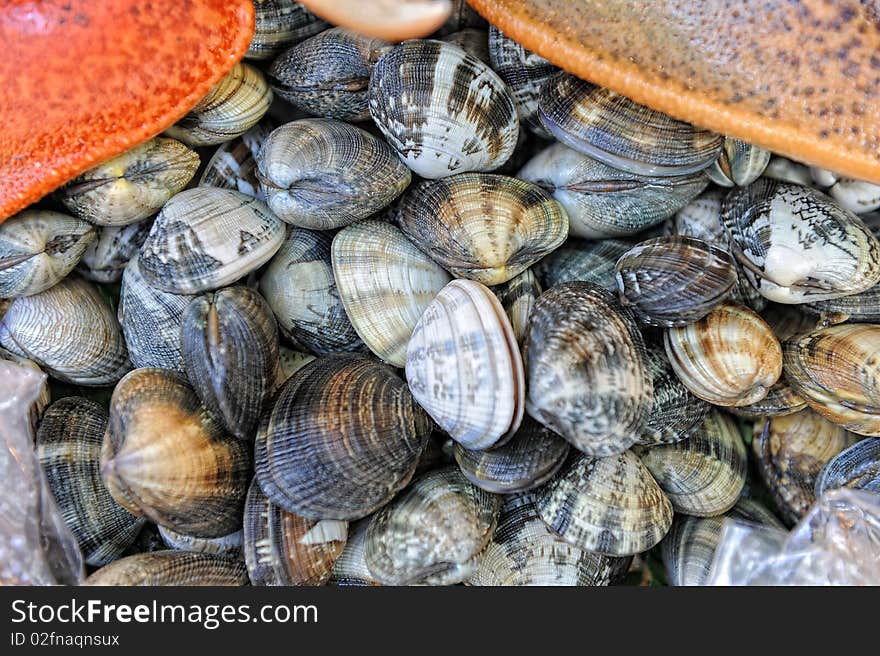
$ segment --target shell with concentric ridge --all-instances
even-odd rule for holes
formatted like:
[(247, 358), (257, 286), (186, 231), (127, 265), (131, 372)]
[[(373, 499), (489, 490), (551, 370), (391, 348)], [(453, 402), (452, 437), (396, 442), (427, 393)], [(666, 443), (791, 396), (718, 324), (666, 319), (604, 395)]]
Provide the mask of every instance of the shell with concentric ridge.
[(328, 28), (328, 24), (309, 11), (300, 3), (293, 0), (254, 0), (255, 18), (255, 31), (245, 58), (257, 60), (270, 59), (292, 44), (297, 43)]
[(231, 189), (265, 202), (265, 194), (260, 185), (257, 175), (256, 157), (265, 140), (274, 128), (274, 123), (270, 120), (263, 120), (239, 137), (219, 145), (205, 167), (198, 185)]
[(157, 526), (158, 531), (163, 541), (168, 548), (185, 551), (231, 557), (241, 557), (242, 551), (242, 529), (226, 535), (215, 538), (205, 538), (186, 535), (162, 526)]
[(760, 147), (752, 145), (731, 137), (725, 137), (723, 147), (717, 159), (706, 171), (708, 177), (715, 183), (724, 187), (743, 186), (750, 184), (760, 177), (769, 163), (772, 153)]
[(149, 232), (152, 222), (149, 219), (125, 226), (115, 227), (110, 226), (97, 229), (97, 238), (85, 251), (77, 267), (77, 272), (92, 281), (105, 284), (119, 282), (127, 265), (137, 254)]
[(866, 490), (880, 494), (880, 438), (866, 438), (849, 447), (832, 458), (825, 466), (817, 477), (815, 491), (817, 497), (821, 497), (827, 490), (843, 487)]
[(368, 568), (365, 559), (366, 537), (369, 525), (372, 520), (372, 515), (350, 524), (348, 536), (345, 546), (333, 565), (329, 581), (329, 585), (344, 586), (377, 586), (381, 585)]
[(89, 576), (83, 584), (87, 586), (243, 586), (248, 584), (247, 568), (241, 559), (215, 555), (172, 550), (136, 554), (116, 561), (100, 569)]
[(617, 259), (632, 247), (631, 243), (621, 240), (611, 239), (595, 240), (569, 239), (565, 244), (542, 259), (535, 267), (544, 284), (545, 290), (566, 282), (581, 281), (593, 283), (615, 294), (618, 290), (615, 271)]
[(489, 37), (487, 30), (474, 28), (466, 28), (439, 37), (439, 40), (458, 46), (470, 55), (483, 62), (491, 66), (488, 43)]
[(496, 295), (504, 308), (512, 326), (517, 343), (522, 346), (528, 334), (529, 321), (534, 305), (543, 290), (532, 267), (504, 283), (493, 287), (492, 290)]

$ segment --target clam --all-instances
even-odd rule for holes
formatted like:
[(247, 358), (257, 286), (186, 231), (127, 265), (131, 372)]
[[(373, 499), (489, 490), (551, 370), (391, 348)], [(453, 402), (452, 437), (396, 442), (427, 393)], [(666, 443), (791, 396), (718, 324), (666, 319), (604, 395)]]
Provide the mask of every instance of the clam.
[(513, 178), (494, 174), (465, 173), (417, 185), (403, 198), (400, 210), (400, 227), (410, 240), (435, 261), (458, 277), (472, 279), (487, 285), (495, 285), (507, 282), (562, 244), (568, 234), (568, 218), (562, 206), (536, 185)]
[(866, 322), (876, 323), (880, 322), (880, 282), (865, 291), (859, 293), (832, 299), (803, 304), (801, 307), (808, 313), (819, 315), (822, 321), (827, 321), (831, 323), (837, 323), (845, 321)]
[(370, 220), (346, 227), (332, 239), (332, 265), (339, 298), (354, 329), (371, 351), (383, 360), (395, 366), (405, 366), (407, 345), (420, 317), (437, 294), (451, 279), (448, 273), (410, 242), (398, 228), (386, 222)]
[(786, 183), (804, 186), (810, 186), (814, 185), (811, 175), (809, 167), (802, 164), (777, 155), (773, 155), (770, 160), (764, 172), (764, 177)]
[(86, 222), (61, 213), (43, 210), (26, 210), (0, 224), (0, 298), (12, 298), (32, 295), (46, 290), (56, 284), (72, 271), (96, 236), (95, 229)]
[(316, 359), (314, 355), (293, 350), (281, 345), (279, 347), (279, 358), (278, 377), (276, 383), (279, 388), (297, 371), (310, 362)]
[(367, 567), (365, 559), (366, 535), (372, 516), (370, 516), (350, 525), (347, 541), (344, 548), (335, 561), (331, 573), (329, 581), (330, 585), (345, 586), (376, 586), (381, 585)]
[(0, 345), (15, 354), (32, 360), (54, 378), (65, 382), (86, 386), (112, 385), (130, 369), (128, 354), (121, 330), (111, 308), (96, 286), (78, 277), (69, 277), (47, 290), (31, 296), (15, 299), (0, 322)]
[(261, 72), (248, 64), (238, 63), (178, 122), (165, 130), (165, 134), (191, 146), (203, 146), (219, 144), (228, 141), (245, 133), (262, 119), (272, 103), (273, 94)]
[(446, 468), (427, 473), (415, 481), (398, 497), (374, 515), (367, 530), (365, 549), (365, 560), (370, 572), (384, 585), (402, 585), (420, 583), (447, 585), (462, 582), (472, 574), (475, 559), (490, 539), (496, 525), (500, 503), (499, 497), (474, 486), (455, 468)]
[(538, 275), (543, 281), (545, 290), (567, 282), (580, 281), (588, 282), (614, 293), (618, 290), (615, 271), (617, 260), (632, 247), (631, 243), (622, 240), (608, 239), (589, 241), (578, 239), (570, 239), (565, 244), (548, 255), (536, 265)]
[(439, 40), (448, 43), (458, 46), (467, 53), (486, 64), (491, 66), (488, 44), (488, 33), (485, 29), (470, 28), (466, 28), (439, 37)]
[(479, 283), (468, 280), (454, 280), (444, 287), (425, 310), (417, 324), (408, 343), (405, 368), (407, 382), (414, 398), (444, 431), (463, 446), (473, 449), (488, 448), (515, 433), (522, 419), (524, 407), (524, 378), (522, 358), (512, 328), (501, 304), (491, 291)]
[(196, 537), (217, 537), (227, 535), (241, 527), (244, 500), (251, 473), (251, 457), (247, 443), (227, 434), (199, 403), (198, 397), (182, 376), (168, 370), (146, 368), (133, 371), (118, 383), (110, 400), (110, 419), (101, 454), (101, 471), (104, 482), (115, 500), (134, 514), (181, 533)]
[(265, 202), (265, 194), (260, 186), (257, 174), (256, 156), (268, 136), (275, 127), (271, 121), (263, 120), (242, 135), (219, 145), (206, 166), (199, 181), (199, 186), (219, 187), (233, 190)]
[(643, 175), (660, 176), (684, 175), (705, 169), (715, 161), (723, 145), (722, 136), (677, 120), (632, 101), (608, 89), (596, 86), (565, 73), (553, 78), (543, 85), (539, 101), (539, 115), (545, 127), (562, 143), (617, 169)]
[(271, 501), (285, 510), (309, 519), (329, 519), (352, 520), (365, 516), (386, 503), (410, 481), (431, 430), (430, 421), (414, 401), (406, 386), (388, 366), (362, 355), (342, 354), (316, 359), (300, 369), (284, 384), (264, 431), (258, 432), (256, 444), (256, 471), (260, 486)]
[(765, 417), (771, 417), (789, 415), (802, 410), (807, 407), (806, 401), (794, 391), (783, 375), (769, 390), (767, 395), (762, 399), (746, 406), (736, 407), (727, 407), (728, 411), (737, 416), (750, 419), (759, 419)]
[(716, 245), (726, 245), (729, 239), (721, 217), (721, 207), (728, 190), (713, 188), (708, 189), (677, 212), (673, 218), (673, 234), (677, 236), (695, 238)]
[(242, 529), (228, 535), (215, 538), (207, 538), (195, 537), (183, 534), (162, 526), (158, 526), (158, 531), (163, 541), (168, 548), (178, 550), (222, 556), (235, 557), (240, 557), (242, 552)]
[(310, 12), (301, 4), (293, 0), (254, 0), (255, 18), (255, 31), (245, 58), (257, 60), (270, 59), (291, 44), (296, 43), (320, 32), (328, 27), (327, 23)]
[(737, 275), (733, 259), (727, 251), (700, 240), (687, 237), (660, 237), (641, 242), (621, 256), (616, 265), (616, 275), (621, 303), (625, 306), (632, 306), (641, 320), (649, 325), (664, 327), (683, 326), (701, 319), (728, 296), (737, 279)]
[(170, 198), (184, 189), (195, 174), (200, 164), (200, 159), (197, 153), (175, 139), (157, 137), (143, 143), (89, 170), (70, 181), (57, 192), (58, 197), (68, 210), (78, 217), (97, 225), (117, 227), (139, 222), (155, 214)]
[(571, 235), (592, 239), (631, 235), (658, 224), (685, 206), (706, 188), (708, 182), (701, 172), (661, 176), (621, 170), (560, 143), (555, 143), (531, 158), (516, 176), (542, 187), (564, 206), (569, 216)]
[[(332, 234), (295, 227), (290, 227), (283, 245), (270, 262), (260, 280), (260, 289), (273, 311), (283, 334), (299, 347), (320, 355), (334, 352), (360, 350), (363, 344), (346, 314), (331, 264), (331, 252)], [(362, 278), (357, 283), (362, 287), (370, 282), (371, 278)]]
[(824, 466), (831, 458), (855, 442), (858, 438), (843, 428), (830, 422), (811, 410), (806, 409), (794, 414), (757, 420), (754, 426), (752, 446), (758, 470), (784, 520), (791, 526), (805, 515), (816, 500), (815, 491), (816, 479)]
[(669, 529), (673, 515), (671, 503), (640, 459), (629, 450), (601, 459), (584, 455), (570, 461), (562, 472), (536, 493), (538, 514), (547, 526), (569, 543), (586, 550), (616, 556), (628, 556), (645, 551), (659, 542)]
[(647, 367), (644, 342), (634, 317), (607, 292), (590, 283), (572, 282), (554, 286), (539, 298), (532, 313), (530, 332), (525, 349), (525, 358), (528, 375), (528, 395), (525, 407), (531, 416), (563, 437), (579, 450), (590, 455), (605, 456), (622, 452), (637, 442), (653, 405), (652, 381)]
[(676, 375), (694, 395), (716, 405), (725, 406), (745, 406), (762, 400), (780, 377), (782, 370), (782, 349), (772, 330), (756, 313), (741, 306), (725, 303), (714, 309), (700, 321), (683, 327), (669, 328), (664, 335), (665, 349)]
[(474, 574), (467, 581), (468, 585), (489, 586), (596, 586), (611, 585), (621, 581), (629, 568), (631, 558), (616, 558), (581, 549), (564, 541), (547, 527), (538, 516), (534, 493), (508, 496), (503, 500), (497, 526), (491, 540), (481, 555)]
[(504, 308), (512, 327), (517, 342), (521, 347), (528, 334), (529, 319), (535, 303), (542, 292), (541, 286), (533, 269), (527, 269), (508, 281), (492, 288)]
[(809, 170), (814, 186), (821, 188), (828, 188), (832, 186), (837, 182), (839, 178), (838, 174), (831, 170), (816, 166), (810, 166)]
[(67, 397), (55, 402), (46, 410), (36, 436), (37, 454), (49, 487), (66, 525), (71, 530), (88, 565), (101, 566), (115, 560), (134, 541), (144, 524), (143, 520), (133, 515), (116, 503), (102, 481), (100, 473), (100, 453), (108, 418), (107, 412), (95, 402), (79, 397)]
[(880, 185), (849, 178), (841, 178), (830, 188), (829, 193), (841, 207), (857, 214), (862, 214), (876, 210), (880, 207)]
[(185, 371), (203, 405), (234, 435), (243, 439), (252, 439), (265, 402), (275, 387), (278, 362), (278, 331), (271, 309), (259, 293), (247, 287), (234, 286), (216, 292), (199, 296), (190, 303), (182, 316), (180, 341)]
[(108, 565), (95, 572), (86, 579), (84, 585), (89, 586), (241, 586), (249, 584), (245, 563), (238, 559), (215, 555), (172, 550), (133, 555), (123, 558)]
[(715, 183), (724, 187), (745, 186), (757, 180), (767, 167), (772, 154), (764, 149), (730, 137), (725, 137), (723, 147), (717, 159), (706, 171), (709, 178)]
[(146, 238), (153, 223), (150, 219), (128, 225), (116, 227), (111, 226), (96, 228), (97, 237), (85, 251), (77, 269), (83, 276), (95, 282), (107, 284), (119, 282), (130, 260), (135, 257)]
[(861, 220), (854, 214), (839, 207), (834, 201), (816, 190), (762, 178), (748, 187), (737, 188), (728, 195), (723, 204), (723, 220), (730, 235), (733, 252), (743, 265), (745, 274), (762, 295), (770, 300), (782, 303), (799, 303), (825, 300), (865, 291), (880, 281), (880, 244)]
[(288, 123), (274, 130), (267, 138), (257, 156), (258, 174), (270, 208), (285, 222), (301, 227), (322, 230), (338, 228), (368, 217), (389, 205), (410, 183), (411, 173), (401, 164), (388, 144), (359, 128), (338, 121), (326, 119), (303, 119)]
[(816, 478), (815, 495), (820, 498), (827, 490), (843, 487), (880, 493), (880, 439), (874, 438), (869, 438), (860, 441), (848, 447), (830, 459)]
[(410, 40), (397, 46), (382, 56), (375, 66), (369, 89), (369, 108), (374, 121), (405, 164), (420, 177), (433, 179), (469, 171), (491, 171), (503, 165), (514, 152), (519, 134), (519, 124), (513, 98), (501, 78), (485, 64), (455, 45), (433, 40)]
[(158, 215), (140, 252), (139, 265), (144, 278), (152, 285), (163, 291), (178, 294), (191, 294), (216, 289), (238, 280), (268, 261), (281, 246), (285, 232), (284, 224), (262, 203), (241, 193), (212, 187), (201, 187), (182, 192), (169, 201)]

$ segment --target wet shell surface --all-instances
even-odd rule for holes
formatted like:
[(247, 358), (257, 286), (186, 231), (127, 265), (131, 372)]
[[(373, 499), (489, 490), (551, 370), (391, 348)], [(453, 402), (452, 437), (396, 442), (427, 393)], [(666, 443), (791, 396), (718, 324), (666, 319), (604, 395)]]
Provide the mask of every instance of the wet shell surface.
[(365, 559), (366, 536), (372, 515), (350, 525), (347, 541), (344, 548), (333, 565), (329, 581), (330, 585), (345, 586), (377, 586), (381, 585), (367, 567)]
[(256, 157), (265, 140), (275, 127), (271, 120), (263, 120), (242, 135), (219, 145), (205, 167), (199, 182), (199, 186), (219, 187), (236, 191), (265, 202), (265, 194), (260, 186), (257, 174)]
[(827, 490), (843, 487), (866, 490), (880, 494), (880, 439), (874, 438), (869, 438), (860, 441), (842, 451), (829, 460), (816, 479), (815, 495), (820, 498)]
[(243, 561), (239, 559), (214, 555), (172, 550), (137, 554), (120, 559), (100, 569), (87, 578), (84, 585), (89, 586), (243, 586), (248, 584), (247, 570)]
[(426, 308), (451, 278), (447, 272), (410, 242), (397, 227), (382, 221), (371, 220), (357, 223), (342, 230), (332, 239), (332, 265), (339, 296), (353, 328), (372, 352), (384, 361), (402, 368), (406, 361), (406, 349), (413, 331)]
[(746, 418), (755, 419), (793, 414), (807, 407), (806, 401), (794, 391), (783, 375), (769, 390), (764, 398), (754, 403), (739, 407), (728, 407), (728, 411), (737, 416)]
[(876, 284), (864, 292), (832, 299), (808, 303), (802, 305), (805, 312), (817, 315), (834, 323), (845, 321), (880, 323), (880, 284)]
[(365, 559), (370, 572), (384, 585), (404, 585), (418, 583), (446, 585), (462, 582), (471, 575), (474, 565), (473, 561), (490, 539), (496, 526), (501, 498), (472, 485), (457, 468), (446, 468), (425, 474), (374, 516), (366, 533)]
[(676, 213), (672, 219), (672, 235), (695, 238), (716, 245), (726, 245), (729, 239), (721, 217), (721, 210), (723, 201), (728, 192), (725, 190), (712, 187), (706, 190)]
[(453, 44), (430, 40), (411, 40), (398, 45), (379, 59), (370, 82), (369, 107), (374, 121), (405, 164), (415, 173), (424, 178), (434, 179), (469, 171), (491, 171), (503, 165), (514, 152), (519, 134), (519, 123), (512, 95), (500, 77), (487, 65)]
[(562, 473), (536, 492), (538, 514), (549, 527), (566, 541), (589, 551), (619, 556), (631, 555), (645, 551), (659, 542), (669, 529), (673, 515), (672, 505), (648, 470), (630, 450), (603, 459), (583, 455), (570, 461)]
[(259, 60), (270, 59), (289, 45), (301, 41), (326, 29), (328, 24), (310, 12), (301, 4), (293, 0), (254, 0), (255, 18), (255, 30), (245, 58)]
[(101, 455), (101, 472), (104, 481), (116, 501), (134, 514), (181, 533), (197, 537), (217, 537), (227, 535), (241, 527), (244, 500), (252, 469), (248, 444), (226, 433), (201, 405), (195, 393), (183, 377), (171, 371), (159, 369), (137, 369), (118, 383), (110, 402), (110, 420)]
[(721, 151), (717, 160), (706, 171), (707, 175), (714, 183), (724, 187), (745, 186), (757, 180), (767, 167), (772, 154), (764, 149), (727, 136)]
[(504, 308), (512, 326), (517, 343), (522, 346), (527, 336), (530, 316), (535, 303), (542, 292), (542, 288), (534, 271), (530, 268), (505, 283), (493, 287), (492, 290), (496, 295)]
[(828, 193), (836, 200), (841, 207), (857, 214), (862, 214), (874, 211), (880, 208), (880, 185), (849, 178), (841, 178), (831, 187)]
[(201, 187), (182, 192), (171, 199), (158, 215), (141, 250), (139, 262), (142, 274), (149, 283), (163, 291), (180, 294), (191, 294), (216, 289), (238, 280), (268, 261), (282, 245), (286, 227), (263, 203), (238, 192), (210, 187)]
[(413, 188), (404, 198), (401, 205), (400, 226), (409, 239), (436, 262), (455, 275), (491, 285), (507, 282), (562, 244), (568, 233), (568, 218), (562, 206), (536, 185), (513, 178), (494, 174), (465, 173), (438, 180), (425, 182)]
[(410, 481), (431, 430), (430, 421), (414, 401), (406, 386), (391, 368), (365, 356), (344, 354), (319, 358), (296, 372), (283, 386), (264, 430), (258, 433), (256, 444), (256, 471), (260, 486), (271, 501), (284, 509), (310, 519), (359, 519), (386, 503)]
[(446, 35), (440, 36), (439, 40), (456, 45), (461, 48), (470, 55), (491, 66), (488, 45), (488, 33), (485, 29), (467, 28)]
[(26, 210), (0, 224), (0, 298), (11, 298), (36, 294), (52, 287), (71, 272), (83, 256), (87, 248), (96, 238), (96, 230), (86, 222), (61, 213), (43, 210)]
[(119, 282), (129, 261), (137, 255), (149, 232), (152, 223), (150, 219), (125, 226), (115, 227), (109, 226), (97, 229), (97, 238), (86, 249), (76, 270), (91, 281), (105, 284)]
[(613, 293), (617, 293), (616, 270), (616, 261), (632, 247), (631, 243), (622, 240), (608, 239), (589, 241), (578, 239), (570, 239), (565, 244), (548, 255), (537, 264), (536, 268), (546, 290), (563, 283), (577, 281), (593, 283)]
[(476, 282), (468, 280), (454, 280), (445, 286), (422, 314), (408, 343), (405, 369), (407, 382), (415, 400), (457, 442), (470, 449), (488, 448), (517, 431), (523, 416), (525, 388), (522, 358), (510, 323), (499, 301), (489, 289)]
[(637, 324), (631, 313), (620, 305), (609, 293), (590, 283), (572, 282), (553, 287), (539, 298), (532, 313), (530, 333), (525, 349), (528, 384), (527, 411), (535, 419), (563, 437), (578, 449), (590, 455), (604, 456), (622, 452), (637, 442), (653, 405), (652, 381), (647, 367), (644, 343)]
[(202, 538), (190, 536), (174, 531), (166, 527), (158, 526), (158, 531), (167, 548), (198, 553), (232, 557), (241, 557), (242, 551), (242, 529), (228, 535), (215, 538)]
[(700, 321), (686, 326), (668, 329), (664, 335), (665, 349), (675, 373), (694, 395), (716, 405), (725, 406), (746, 406), (763, 399), (780, 377), (782, 370), (782, 350), (778, 340), (768, 325), (755, 313), (741, 306), (725, 303), (714, 309)]

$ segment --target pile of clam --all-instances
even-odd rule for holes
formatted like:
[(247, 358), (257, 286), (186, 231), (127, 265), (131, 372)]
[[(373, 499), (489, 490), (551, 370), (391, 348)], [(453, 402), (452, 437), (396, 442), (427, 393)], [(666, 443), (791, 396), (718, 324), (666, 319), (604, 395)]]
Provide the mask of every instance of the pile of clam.
[(670, 584), (705, 582), (724, 517), (791, 527), (824, 490), (842, 485), (880, 491), (880, 246), (875, 235), (880, 188), (782, 159), (755, 147), (682, 123), (562, 72), (465, 11), (433, 38), (392, 44), (328, 26), (292, 1), (257, 1), (257, 33), (249, 55), (174, 128), (80, 176), (39, 204), (0, 224), (0, 344), (2, 357), (42, 369), (53, 382), (33, 411), (35, 443), (49, 486), (90, 567), (89, 584), (602, 585), (619, 582), (646, 561), (663, 561)]

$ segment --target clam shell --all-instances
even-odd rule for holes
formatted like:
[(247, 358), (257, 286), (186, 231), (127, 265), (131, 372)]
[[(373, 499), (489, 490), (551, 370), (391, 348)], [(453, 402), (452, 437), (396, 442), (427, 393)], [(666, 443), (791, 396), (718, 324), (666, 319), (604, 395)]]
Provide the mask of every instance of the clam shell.
[(284, 224), (262, 203), (250, 197), (230, 190), (208, 187), (201, 187), (182, 192), (170, 200), (158, 215), (140, 252), (140, 269), (147, 282), (163, 291), (178, 294), (189, 294), (212, 290), (230, 284), (258, 268), (271, 258), (282, 244), (285, 233)]
[(214, 537), (225, 536), (241, 527), (244, 500), (251, 473), (251, 458), (247, 443), (231, 436), (202, 408), (194, 391), (181, 376), (171, 371), (159, 369), (137, 369), (118, 383), (110, 402), (110, 419), (101, 454), (101, 471), (104, 482), (116, 501), (133, 513), (184, 534), (196, 537)]
[(487, 31), (483, 29), (471, 28), (467, 28), (438, 37), (441, 41), (455, 45), (459, 47), (472, 56), (486, 64), (491, 66), (488, 42), (489, 36)]
[(522, 346), (527, 336), (530, 316), (535, 303), (542, 292), (541, 286), (533, 269), (527, 269), (520, 274), (508, 281), (492, 288), (502, 305), (510, 321), (517, 343)]
[(805, 400), (794, 391), (786, 379), (782, 377), (769, 389), (767, 395), (762, 399), (754, 403), (740, 407), (727, 407), (728, 411), (737, 416), (752, 419), (759, 419), (763, 417), (771, 417), (789, 415), (804, 409), (807, 405)]
[(255, 18), (255, 32), (244, 58), (258, 60), (270, 59), (290, 45), (312, 36), (327, 28), (328, 24), (310, 12), (301, 4), (293, 0), (254, 0)]
[(513, 98), (501, 78), (485, 64), (455, 45), (431, 40), (409, 40), (397, 46), (382, 56), (377, 63), (370, 81), (369, 106), (374, 121), (405, 164), (420, 177), (433, 179), (469, 171), (491, 171), (503, 165), (514, 152), (519, 134), (519, 124)]
[(623, 240), (608, 239), (593, 241), (587, 241), (579, 239), (570, 239), (565, 244), (548, 255), (537, 264), (536, 268), (546, 290), (566, 282), (581, 281), (592, 283), (615, 294), (618, 290), (616, 278), (616, 263), (620, 256), (631, 248), (632, 244)]
[(873, 211), (880, 208), (880, 185), (849, 178), (841, 178), (830, 188), (829, 193), (838, 203), (843, 208), (857, 214), (861, 214)]
[(297, 371), (310, 362), (316, 359), (314, 355), (293, 350), (281, 345), (279, 348), (279, 362), (277, 384), (279, 388)]
[(407, 345), (419, 319), (432, 300), (451, 279), (448, 273), (410, 242), (400, 230), (392, 225), (381, 221), (363, 221), (342, 230), (332, 239), (332, 265), (339, 296), (354, 329), (371, 351), (384, 361), (398, 367), (405, 366)]
[(87, 578), (84, 585), (89, 586), (241, 586), (249, 584), (245, 564), (241, 560), (215, 555), (170, 550), (139, 554), (120, 559), (100, 569)]
[(501, 499), (472, 485), (457, 468), (447, 468), (427, 473), (419, 478), (398, 497), (375, 514), (367, 530), (365, 549), (365, 560), (370, 572), (384, 585), (404, 585), (418, 583), (446, 585), (458, 583), (468, 578), (473, 570), (473, 561), (490, 539), (496, 525)]
[(514, 433), (522, 420), (524, 404), (524, 378), (522, 358), (514, 336), (513, 329), (500, 303), (491, 291), (479, 283), (468, 280), (454, 280), (444, 287), (423, 313), (416, 326), (408, 343), (405, 369), (407, 382), (414, 398), (444, 431), (465, 447), (475, 449), (488, 448)]
[(227, 535), (216, 538), (204, 538), (189, 536), (172, 530), (166, 527), (158, 526), (158, 531), (163, 541), (168, 548), (177, 550), (236, 558), (241, 557), (243, 534), (241, 529)]
[(757, 180), (767, 167), (772, 154), (768, 151), (761, 148), (730, 137), (725, 137), (723, 147), (718, 157), (712, 165), (706, 169), (707, 176), (715, 183), (724, 187), (745, 186)]
[(260, 186), (257, 173), (256, 156), (268, 136), (274, 128), (273, 121), (263, 120), (242, 135), (219, 145), (206, 166), (199, 181), (199, 186), (219, 187), (236, 191), (265, 202), (265, 194)]
[(330, 585), (345, 586), (377, 586), (381, 585), (368, 569), (365, 559), (365, 552), (367, 531), (373, 516), (370, 516), (350, 525), (347, 541), (344, 548), (334, 563), (329, 581)]
[(880, 493), (880, 439), (870, 438), (859, 441), (843, 450), (828, 461), (816, 479), (815, 493), (817, 497), (821, 497), (826, 491), (837, 488), (844, 487)]
[(590, 283), (572, 282), (553, 287), (539, 298), (533, 311), (525, 358), (528, 377), (527, 411), (534, 418), (563, 437), (582, 452), (598, 456), (611, 455), (625, 450), (637, 441), (645, 425), (653, 403), (652, 381), (647, 367), (644, 342), (635, 320), (609, 293)]
[(471, 279), (490, 286), (507, 282), (562, 244), (568, 233), (568, 219), (562, 206), (537, 186), (510, 177), (491, 174), (465, 173), (438, 180), (425, 182), (414, 187), (401, 201), (400, 227), (410, 240), (435, 261), (456, 276)]
[(152, 224), (151, 219), (124, 226), (116, 227), (108, 226), (97, 229), (97, 238), (86, 249), (76, 270), (86, 278), (98, 283), (109, 284), (121, 281), (124, 271), (130, 260), (135, 257), (146, 238)]
[(96, 238), (95, 229), (86, 222), (61, 213), (43, 210), (26, 210), (0, 224), (0, 297), (9, 298), (33, 295), (51, 288), (71, 272), (83, 256), (86, 249)]
[(812, 180), (814, 186), (821, 188), (829, 188), (837, 182), (839, 178), (838, 174), (830, 170), (815, 166), (810, 166), (809, 170)]
[(673, 514), (671, 503), (640, 459), (628, 450), (616, 455), (603, 458), (580, 456), (570, 461), (562, 473), (536, 492), (538, 514), (548, 527), (568, 542), (585, 550), (618, 556), (631, 555), (645, 551), (659, 542), (669, 529)]
[(818, 315), (824, 319), (829, 319), (833, 322), (851, 321), (876, 323), (880, 322), (880, 283), (863, 292), (834, 299), (819, 301), (802, 305), (804, 311)]
[(782, 182), (805, 186), (810, 186), (814, 185), (811, 175), (809, 167), (802, 164), (777, 155), (773, 155), (764, 172), (764, 177)]

